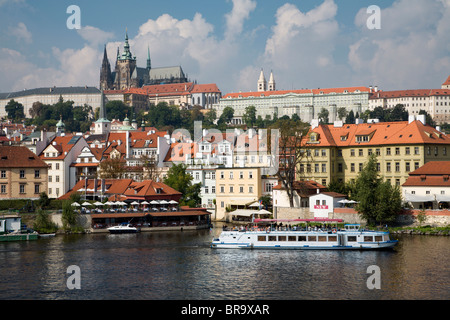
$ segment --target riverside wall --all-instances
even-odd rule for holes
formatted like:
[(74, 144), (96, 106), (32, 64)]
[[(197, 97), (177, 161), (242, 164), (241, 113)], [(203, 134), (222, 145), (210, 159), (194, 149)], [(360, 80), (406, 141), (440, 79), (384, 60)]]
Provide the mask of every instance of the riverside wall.
[[(425, 225), (429, 225), (437, 227), (442, 227), (450, 225), (450, 210), (425, 210), (424, 221), (420, 224)], [(279, 219), (314, 219), (314, 214), (307, 208), (289, 208), (277, 207), (274, 218)], [(366, 220), (362, 219), (356, 210), (352, 208), (335, 208), (334, 211), (328, 214), (328, 218), (333, 219), (342, 219), (346, 223), (351, 223), (366, 224)], [(415, 226), (419, 224), (419, 220), (418, 218), (421, 212), (420, 210), (405, 210), (397, 216), (396, 224), (400, 226)]]

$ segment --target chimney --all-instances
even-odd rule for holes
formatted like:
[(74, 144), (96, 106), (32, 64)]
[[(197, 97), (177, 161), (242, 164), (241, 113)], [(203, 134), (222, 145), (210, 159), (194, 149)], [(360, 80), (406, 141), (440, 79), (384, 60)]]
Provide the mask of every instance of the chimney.
[(426, 116), (424, 115), (417, 115), (417, 120), (421, 122), (422, 122), (423, 125), (426, 125)]
[(413, 123), (411, 122), (415, 121), (415, 116), (413, 115), (409, 115), (408, 118), (408, 124)]

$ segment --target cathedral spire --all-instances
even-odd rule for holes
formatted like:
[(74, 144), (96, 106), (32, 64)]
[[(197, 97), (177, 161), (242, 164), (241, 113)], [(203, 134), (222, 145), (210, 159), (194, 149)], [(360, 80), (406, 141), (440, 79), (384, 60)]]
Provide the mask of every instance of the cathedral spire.
[(148, 50), (147, 65), (147, 69), (149, 70), (151, 69), (151, 65), (150, 50), (148, 45)]
[(258, 92), (266, 91), (267, 82), (266, 81), (263, 70), (262, 68), (261, 71), (259, 79), (257, 84), (258, 90)]

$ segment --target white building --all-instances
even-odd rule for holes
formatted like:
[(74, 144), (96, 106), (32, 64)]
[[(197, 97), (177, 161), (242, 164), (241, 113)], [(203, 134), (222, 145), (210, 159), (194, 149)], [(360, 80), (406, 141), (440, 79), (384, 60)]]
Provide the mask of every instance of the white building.
[(84, 138), (80, 135), (64, 135), (55, 137), (51, 142), (41, 153), (39, 157), (48, 164), (48, 196), (51, 198), (57, 198), (63, 195), (71, 189), (77, 182), (75, 170), (70, 170), (72, 163), (75, 163), (83, 148), (88, 146)]
[(267, 87), (264, 76), (262, 72), (257, 83), (258, 91), (252, 92), (248, 92), (228, 93), (221, 98), (219, 103), (213, 106), (217, 112), (217, 117), (220, 117), (225, 107), (231, 107), (234, 111), (233, 124), (243, 124), (242, 118), (245, 113), (245, 109), (249, 106), (254, 106), (257, 112), (256, 117), (261, 116), (262, 120), (268, 117), (272, 120), (275, 115), (279, 118), (286, 115), (290, 117), (296, 113), (302, 121), (309, 122), (313, 119), (317, 118), (322, 109), (328, 110), (329, 114), (329, 123), (339, 119), (337, 114), (338, 108), (344, 108), (349, 112), (352, 110), (360, 114), (369, 108), (369, 99), (370, 89), (365, 87), (324, 88), (312, 89), (290, 90), (276, 90), (275, 83), (272, 73)]
[(345, 195), (334, 192), (323, 192), (309, 196), (309, 208), (311, 213), (313, 213), (314, 218), (330, 218), (330, 217), (334, 211), (334, 208), (341, 207), (341, 203), (339, 201), (343, 200), (347, 197)]
[(6, 93), (0, 93), (0, 117), (6, 117), (7, 113), (5, 110), (5, 106), (12, 100), (22, 104), (24, 108), (24, 113), (27, 118), (31, 118), (30, 110), (35, 102), (51, 105), (58, 103), (61, 96), (64, 101), (73, 101), (75, 106), (84, 106), (85, 104), (91, 106), (94, 111), (100, 107), (101, 99), (100, 91), (94, 87), (83, 86), (85, 87), (50, 87), (31, 89), (16, 92)]

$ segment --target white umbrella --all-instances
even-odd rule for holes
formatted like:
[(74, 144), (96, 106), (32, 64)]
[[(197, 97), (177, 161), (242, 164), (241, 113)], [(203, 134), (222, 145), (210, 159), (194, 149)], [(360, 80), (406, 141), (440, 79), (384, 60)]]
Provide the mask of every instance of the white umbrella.
[(108, 201), (104, 204), (107, 205), (113, 205), (113, 203), (109, 201)]
[(81, 205), (86, 206), (91, 206), (92, 204), (88, 202), (85, 202)]
[(76, 202), (75, 202), (70, 205), (74, 206), (80, 206), (80, 204)]
[(97, 206), (103, 206), (104, 204), (100, 202), (95, 202), (94, 205)]
[(120, 205), (127, 206), (127, 204), (126, 203), (122, 201), (121, 203), (120, 201)]
[(159, 204), (159, 201), (154, 200), (149, 203), (151, 204)]
[(178, 204), (178, 202), (173, 200), (171, 200), (170, 199), (169, 204)]
[(345, 199), (338, 201), (340, 203), (349, 203), (349, 200)]
[(146, 201), (142, 201), (144, 202), (141, 202), (141, 204), (146, 205), (150, 204)]
[(140, 204), (136, 201), (134, 201), (130, 204), (133, 205), (138, 205)]
[(159, 204), (169, 204), (169, 202), (165, 200), (163, 200), (159, 202), (161, 203)]

